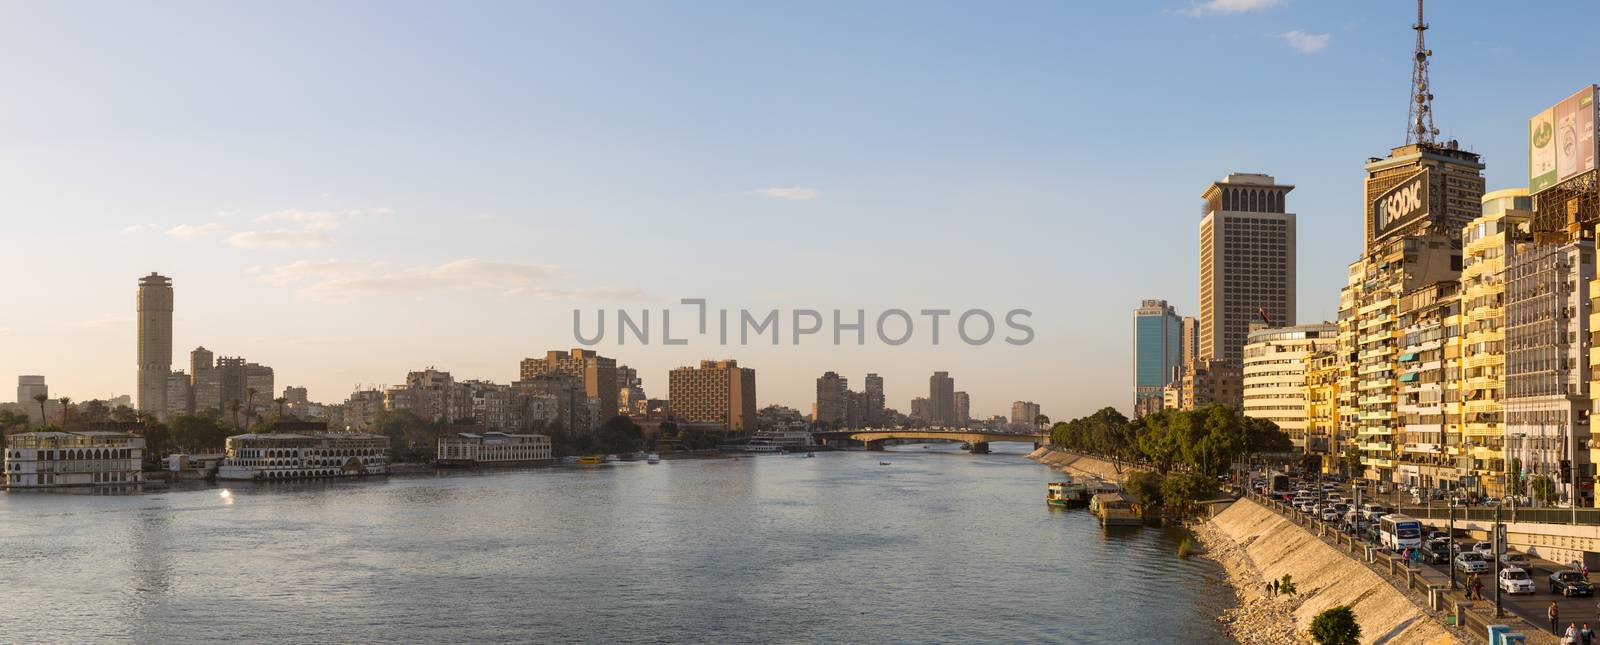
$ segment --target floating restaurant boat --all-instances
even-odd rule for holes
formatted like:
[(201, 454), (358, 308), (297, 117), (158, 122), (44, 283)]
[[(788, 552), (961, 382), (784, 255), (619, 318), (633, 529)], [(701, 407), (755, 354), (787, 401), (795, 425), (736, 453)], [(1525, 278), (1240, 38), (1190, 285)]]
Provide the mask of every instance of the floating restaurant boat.
[(1125, 525), (1138, 526), (1144, 524), (1144, 519), (1141, 505), (1132, 498), (1121, 492), (1095, 494), (1090, 500), (1089, 510), (1100, 519), (1102, 526)]
[(436, 465), (443, 467), (467, 467), (509, 465), (541, 465), (553, 462), (550, 438), (546, 435), (530, 434), (511, 434), (499, 432), (461, 433), (441, 435), (438, 441)]
[(1082, 508), (1088, 505), (1089, 495), (1087, 487), (1083, 484), (1069, 479), (1058, 482), (1052, 482), (1047, 485), (1047, 493), (1046, 497), (1047, 505), (1052, 507), (1071, 508)]
[(218, 478), (224, 480), (281, 480), (387, 474), (390, 455), (389, 438), (381, 435), (353, 433), (322, 433), (314, 434), (272, 433), (235, 435), (226, 438), (226, 456), (218, 470)]
[(585, 455), (578, 457), (577, 463), (581, 465), (599, 465), (603, 463), (603, 457), (600, 455)]

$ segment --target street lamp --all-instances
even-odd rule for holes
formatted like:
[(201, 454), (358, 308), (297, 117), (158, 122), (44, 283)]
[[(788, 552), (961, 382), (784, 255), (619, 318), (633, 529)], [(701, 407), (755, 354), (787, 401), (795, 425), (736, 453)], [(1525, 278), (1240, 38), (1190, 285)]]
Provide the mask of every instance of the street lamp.
[(1454, 564), (1455, 546), (1454, 536), (1455, 502), (1454, 498), (1448, 499), (1449, 505), (1449, 518), (1447, 538), (1447, 553), (1446, 555), (1450, 578), (1450, 585), (1449, 589), (1454, 591), (1456, 583), (1456, 573)]
[(1497, 619), (1502, 616), (1502, 608), (1501, 591), (1498, 578), (1500, 572), (1501, 544), (1501, 505), (1495, 505), (1495, 518), (1491, 533), (1491, 550), (1494, 555), (1492, 566), (1495, 595), (1495, 611), (1494, 615)]

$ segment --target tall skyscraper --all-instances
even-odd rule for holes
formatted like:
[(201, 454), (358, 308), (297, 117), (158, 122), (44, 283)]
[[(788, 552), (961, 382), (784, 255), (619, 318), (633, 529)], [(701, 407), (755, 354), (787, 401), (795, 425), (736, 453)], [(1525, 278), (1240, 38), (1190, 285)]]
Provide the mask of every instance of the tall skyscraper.
[(689, 422), (720, 424), (731, 432), (754, 429), (756, 418), (756, 385), (754, 368), (740, 368), (736, 360), (702, 360), (698, 368), (686, 366), (672, 370), (669, 376), (669, 398), (673, 414)]
[(929, 422), (936, 425), (952, 426), (956, 424), (955, 413), (954, 381), (946, 371), (936, 371), (930, 378), (929, 413), (930, 417)]
[(174, 297), (170, 279), (153, 272), (139, 280), (137, 296), (137, 410), (155, 415), (165, 416), (168, 410), (167, 399), (168, 381), (171, 370), (173, 333), (172, 320)]
[(1199, 357), (1199, 322), (1197, 318), (1190, 316), (1184, 316), (1180, 322), (1181, 338), (1179, 356), (1179, 365), (1195, 362)]
[(813, 422), (824, 423), (833, 428), (843, 427), (846, 421), (849, 391), (847, 379), (829, 370), (816, 380), (816, 404)]
[(882, 377), (875, 373), (868, 373), (865, 378), (864, 390), (866, 409), (864, 413), (864, 420), (869, 425), (878, 425), (884, 421), (885, 397)]
[(1266, 318), (1269, 327), (1292, 326), (1295, 322), (1296, 294), (1296, 216), (1286, 211), (1286, 196), (1295, 186), (1278, 184), (1271, 175), (1251, 173), (1231, 173), (1223, 180), (1211, 183), (1202, 194), (1206, 210), (1200, 225), (1200, 276), (1199, 357), (1239, 362), (1251, 323)]
[[(1151, 401), (1159, 401), (1162, 396), (1162, 388), (1172, 380), (1175, 367), (1182, 363), (1182, 320), (1165, 300), (1153, 299), (1142, 301), (1141, 306), (1135, 311), (1134, 324), (1134, 378), (1135, 410), (1144, 411)], [(1153, 409), (1159, 409), (1161, 404), (1155, 403)]]
[(527, 358), (520, 363), (520, 375), (522, 380), (529, 380), (537, 374), (552, 373), (568, 374), (582, 380), (587, 396), (599, 398), (599, 408), (604, 416), (601, 424), (617, 414), (619, 391), (615, 359), (604, 357), (591, 350), (575, 348), (567, 352), (549, 350), (543, 359)]

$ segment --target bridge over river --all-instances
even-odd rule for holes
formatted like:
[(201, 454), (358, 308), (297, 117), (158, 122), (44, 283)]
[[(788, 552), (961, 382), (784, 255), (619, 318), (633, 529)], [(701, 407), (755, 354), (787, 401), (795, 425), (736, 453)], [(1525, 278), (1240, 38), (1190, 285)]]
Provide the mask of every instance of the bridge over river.
[(972, 453), (981, 454), (989, 452), (989, 444), (996, 442), (1031, 443), (1036, 449), (1048, 440), (1048, 434), (1032, 432), (998, 432), (970, 430), (912, 429), (865, 429), (822, 432), (816, 435), (823, 445), (834, 445), (848, 441), (864, 442), (868, 450), (882, 450), (885, 442), (892, 440), (909, 441), (958, 441), (970, 444)]

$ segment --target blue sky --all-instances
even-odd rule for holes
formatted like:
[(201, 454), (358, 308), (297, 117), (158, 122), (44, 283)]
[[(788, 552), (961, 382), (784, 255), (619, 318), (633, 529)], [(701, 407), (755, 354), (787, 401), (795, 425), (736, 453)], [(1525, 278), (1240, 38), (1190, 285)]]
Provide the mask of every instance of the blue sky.
[[(1230, 171), (1267, 172), (1296, 185), (1289, 206), (1299, 217), (1300, 321), (1334, 318), (1345, 265), (1359, 253), (1362, 162), (1404, 142), (1414, 6), (1404, 2), (1172, 1), (1112, 3), (471, 3), (0, 3), (0, 178), (0, 267), (9, 278), (0, 323), (0, 375), (46, 373), (55, 391), (85, 399), (132, 391), (133, 293), (137, 277), (154, 270), (175, 278), (177, 367), (196, 344), (275, 366), (279, 385), (308, 384), (314, 399), (339, 402), (355, 385), (393, 383), (429, 364), (462, 376), (511, 381), (520, 357), (571, 346), (571, 309), (665, 307), (684, 297), (708, 297), (713, 307), (1032, 309), (1033, 345), (854, 347), (600, 347), (641, 371), (651, 395), (665, 396), (667, 369), (725, 355), (758, 369), (760, 401), (810, 409), (817, 374), (836, 369), (858, 387), (869, 370), (885, 375), (890, 404), (905, 411), (934, 369), (949, 370), (979, 416), (1006, 412), (1014, 399), (1036, 400), (1057, 419), (1131, 401), (1131, 312), (1141, 298), (1164, 298), (1193, 314), (1199, 191)], [(1600, 8), (1590, 3), (1433, 3), (1429, 16), (1438, 127), (1485, 157), (1490, 189), (1525, 185), (1524, 123), (1529, 116), (1596, 79), (1587, 50)]]

